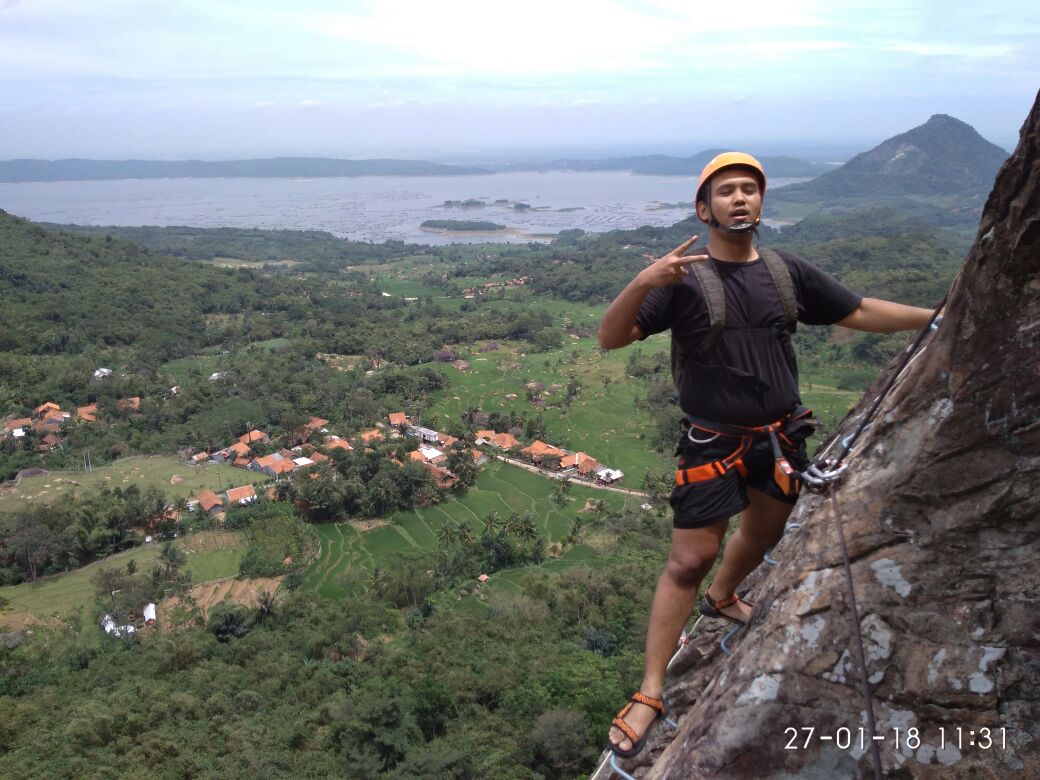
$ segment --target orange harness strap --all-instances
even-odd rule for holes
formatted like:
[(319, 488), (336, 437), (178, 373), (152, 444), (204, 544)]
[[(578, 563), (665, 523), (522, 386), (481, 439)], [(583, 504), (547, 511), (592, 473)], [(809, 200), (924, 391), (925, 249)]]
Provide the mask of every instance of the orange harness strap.
[(752, 442), (752, 437), (742, 437), (741, 442), (736, 450), (725, 458), (720, 460), (699, 466), (686, 469), (680, 469), (676, 471), (676, 484), (680, 486), (699, 482), (703, 482), (723, 476), (728, 472), (735, 468), (742, 476), (746, 476), (746, 470), (742, 459), (749, 449)]

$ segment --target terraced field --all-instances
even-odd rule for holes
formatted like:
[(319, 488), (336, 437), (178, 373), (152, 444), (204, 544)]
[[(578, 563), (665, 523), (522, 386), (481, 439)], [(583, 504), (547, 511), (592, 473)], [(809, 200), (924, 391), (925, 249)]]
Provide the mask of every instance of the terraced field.
[[(544, 538), (553, 542), (563, 538), (589, 498), (603, 499), (611, 509), (620, 508), (626, 497), (619, 494), (572, 485), (566, 506), (559, 507), (549, 499), (557, 484), (530, 472), (499, 462), (493, 462), (482, 468), (476, 485), (461, 498), (452, 497), (439, 504), (396, 515), (387, 523), (363, 530), (349, 523), (327, 524), (315, 527), (322, 542), (320, 558), (305, 573), (303, 587), (330, 598), (341, 596), (346, 592), (339, 579), (351, 569), (359, 567), (369, 572), (394, 551), (411, 548), (434, 550), (437, 546), (438, 531), (449, 518), (463, 521), (476, 533), (480, 532), (484, 518), (491, 510), (506, 518), (510, 512), (532, 512)], [(595, 556), (591, 548), (579, 545), (560, 559), (546, 562), (545, 567), (569, 565)]]

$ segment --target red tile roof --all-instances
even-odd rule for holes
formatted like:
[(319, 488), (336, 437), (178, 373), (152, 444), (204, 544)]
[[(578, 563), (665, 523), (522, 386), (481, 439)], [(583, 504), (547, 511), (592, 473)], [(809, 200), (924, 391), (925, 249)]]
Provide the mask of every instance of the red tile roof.
[(508, 433), (500, 433), (495, 436), (493, 443), (498, 447), (502, 449), (510, 449), (519, 446), (520, 442), (515, 437)]
[(228, 501), (232, 503), (243, 503), (257, 498), (253, 485), (248, 485), (229, 489), (226, 493)]
[(81, 419), (88, 422), (96, 422), (97, 408), (97, 403), (93, 403), (82, 407), (77, 407), (77, 416)]
[(409, 425), (410, 423), (409, 419), (405, 413), (401, 412), (397, 412), (388, 414), (389, 423), (393, 426)]
[(209, 490), (205, 490), (198, 494), (197, 499), (204, 511), (208, 512), (213, 508), (218, 506), (223, 507), (223, 501), (217, 494)]
[(243, 435), (238, 438), (238, 441), (247, 444), (257, 441), (265, 441), (269, 438), (266, 433), (258, 430), (252, 430)]

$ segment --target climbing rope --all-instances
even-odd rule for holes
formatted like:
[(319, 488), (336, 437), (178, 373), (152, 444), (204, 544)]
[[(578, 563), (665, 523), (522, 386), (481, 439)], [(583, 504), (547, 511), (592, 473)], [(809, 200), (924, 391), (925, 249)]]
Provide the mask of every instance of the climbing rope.
[(844, 462), (860, 436), (870, 426), (879, 407), (913, 360), (919, 355), (918, 349), (928, 335), (935, 330), (942, 309), (947, 300), (945, 296), (935, 310), (927, 326), (921, 330), (906, 352), (898, 370), (894, 371), (852, 434), (841, 439), (841, 451), (836, 459), (823, 461), (823, 468), (818, 468), (814, 463), (808, 470), (818, 481), (806, 480), (810, 489), (827, 494), (831, 519), (837, 529), (841, 551), (848, 599), (852, 617), (852, 629), (855, 642), (865, 711), (870, 739), (872, 760), (875, 780), (882, 780), (882, 762), (877, 736), (872, 693), (869, 677), (851, 566), (843, 524), (839, 515), (833, 488), (848, 466)]

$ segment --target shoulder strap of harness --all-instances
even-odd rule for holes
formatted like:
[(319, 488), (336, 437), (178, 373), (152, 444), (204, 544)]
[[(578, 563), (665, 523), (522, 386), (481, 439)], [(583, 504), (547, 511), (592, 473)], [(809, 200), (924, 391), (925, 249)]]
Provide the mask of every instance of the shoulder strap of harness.
[[(726, 315), (725, 293), (722, 281), (711, 260), (692, 263), (686, 268), (693, 272), (685, 277), (682, 283), (693, 286), (692, 279), (696, 278), (709, 315), (709, 329), (693, 352), (698, 355), (702, 355), (718, 341), (725, 327)], [(678, 387), (684, 360), (683, 350), (674, 338), (671, 341), (671, 365), (674, 384)]]
[(793, 281), (790, 270), (775, 250), (759, 248), (759, 254), (762, 258), (770, 275), (781, 300), (784, 309), (786, 322), (789, 331), (793, 333), (797, 327), (798, 317), (797, 300)]
[(709, 316), (709, 328), (697, 348), (697, 352), (702, 354), (709, 350), (720, 338), (726, 323), (726, 310), (725, 293), (722, 280), (711, 259), (701, 262), (691, 263), (687, 268), (692, 270), (702, 291)]

